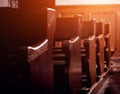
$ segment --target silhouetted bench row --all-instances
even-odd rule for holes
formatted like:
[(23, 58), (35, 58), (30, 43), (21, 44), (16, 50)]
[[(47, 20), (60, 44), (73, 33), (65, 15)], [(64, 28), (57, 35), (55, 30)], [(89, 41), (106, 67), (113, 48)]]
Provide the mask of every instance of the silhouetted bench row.
[(111, 55), (110, 44), (110, 25), (108, 22), (107, 24), (102, 21), (98, 22), (94, 19), (87, 21), (83, 21), (82, 15), (76, 15), (73, 17), (60, 18), (56, 18), (55, 10), (51, 8), (44, 8), (37, 12), (24, 12), (16, 9), (2, 8), (0, 10), (0, 33), (1, 31), (0, 37), (1, 43), (0, 41), (1, 46), (0, 53), (0, 80), (2, 84), (3, 88), (12, 89), (10, 90), (15, 91), (14, 88), (18, 88), (16, 90), (24, 89), (30, 92), (37, 92), (45, 94), (76, 94), (87, 93), (96, 83), (102, 79), (103, 75), (110, 70), (110, 59)]
[[(64, 52), (64, 58), (63, 60), (60, 58), (61, 56), (58, 52), (57, 59), (55, 54), (55, 57), (54, 55), (55, 74), (57, 80), (55, 80), (55, 84), (58, 92), (61, 92), (63, 89), (64, 91), (65, 92), (71, 92), (74, 94), (79, 94), (80, 92), (84, 93), (90, 90), (90, 88), (94, 86), (98, 82), (99, 82), (110, 69), (110, 59), (111, 55), (110, 46), (110, 35), (109, 37), (110, 29), (110, 24), (107, 24), (102, 21), (100, 22), (98, 22), (94, 19), (87, 21), (82, 21), (82, 17), (78, 15), (74, 16), (76, 17), (57, 18), (56, 22), (57, 22), (56, 26), (55, 39), (55, 49), (61, 47), (62, 51), (61, 49), (62, 55)], [(81, 61), (77, 61), (77, 56), (75, 56), (72, 50), (74, 49), (70, 49), (70, 46), (69, 41), (77, 35), (79, 36), (80, 40), (80, 48), (79, 46), (77, 50), (79, 54), (79, 49), (81, 52), (81, 54), (79, 58), (81, 58)], [(73, 73), (70, 71), (73, 69), (74, 69)], [(71, 57), (73, 56), (70, 54), (72, 54), (76, 57)], [(66, 73), (66, 68), (68, 73), (67, 75)], [(72, 73), (72, 78), (71, 76), (70, 72), (71, 73)], [(71, 83), (72, 81), (72, 85)]]
[(37, 86), (38, 88), (39, 86), (40, 92), (53, 92), (53, 65), (52, 58), (54, 34), (56, 22), (55, 10), (50, 8), (44, 8), (42, 9), (38, 12), (27, 12), (19, 11), (18, 9), (0, 8), (0, 35), (0, 41), (1, 39), (0, 46), (1, 44), (0, 53), (0, 73), (3, 75), (0, 75), (0, 82), (2, 83), (1, 85), (2, 87), (3, 85), (6, 90), (10, 88), (13, 92), (18, 90), (19, 91), (24, 91), (24, 89), (28, 91), (32, 91), (33, 87), (36, 91)]

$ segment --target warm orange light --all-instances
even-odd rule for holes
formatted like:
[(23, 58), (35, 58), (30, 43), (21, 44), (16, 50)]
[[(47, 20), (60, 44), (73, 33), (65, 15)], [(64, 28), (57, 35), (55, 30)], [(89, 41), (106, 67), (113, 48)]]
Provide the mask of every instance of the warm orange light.
[(0, 7), (7, 7), (8, 5), (8, 0), (0, 0)]
[(56, 0), (56, 5), (82, 5), (80, 4), (85, 5), (88, 4), (86, 5), (95, 4), (120, 4), (120, 0)]

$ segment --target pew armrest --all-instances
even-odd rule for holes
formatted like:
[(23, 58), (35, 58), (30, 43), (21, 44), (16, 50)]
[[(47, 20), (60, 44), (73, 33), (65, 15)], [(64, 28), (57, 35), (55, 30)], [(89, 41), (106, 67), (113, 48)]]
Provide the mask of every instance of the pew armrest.
[(100, 35), (96, 38), (101, 39), (105, 36), (101, 35)]
[(72, 72), (81, 73), (81, 69), (82, 71), (81, 66), (81, 54), (80, 47), (81, 49), (80, 45), (80, 41), (79, 37), (77, 37), (69, 41), (69, 48), (71, 61), (70, 62), (70, 72)]
[(67, 40), (63, 41), (62, 45), (63, 49), (63, 50), (65, 53), (67, 57), (67, 59), (68, 57), (70, 61), (69, 62), (65, 62), (67, 63), (66, 70), (70, 72), (71, 70), (71, 72), (74, 71), (74, 72), (79, 70), (80, 73), (81, 69), (80, 66), (81, 68), (81, 58), (80, 53), (81, 55), (80, 50), (80, 41), (79, 37), (75, 37), (75, 38), (70, 39), (72, 40)]
[(38, 45), (28, 46), (27, 48), (28, 58), (28, 62), (31, 62), (32, 61), (42, 54), (47, 51), (48, 47), (48, 39), (46, 39), (41, 43), (36, 44)]

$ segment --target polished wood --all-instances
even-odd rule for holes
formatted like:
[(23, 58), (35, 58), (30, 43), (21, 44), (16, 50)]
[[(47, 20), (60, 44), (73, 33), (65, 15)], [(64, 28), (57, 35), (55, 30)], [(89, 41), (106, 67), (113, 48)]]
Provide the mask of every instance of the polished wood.
[(97, 44), (96, 51), (96, 55), (97, 69), (97, 75), (100, 75), (104, 73), (104, 38), (103, 34), (104, 30), (104, 25), (103, 21), (99, 21), (101, 22), (97, 22), (96, 25), (96, 46)]
[(111, 65), (110, 61), (111, 63), (111, 55), (112, 57), (111, 53), (112, 53), (110, 46), (110, 39), (111, 35), (110, 37), (111, 24), (109, 23), (105, 23), (104, 26), (104, 35), (105, 39), (104, 37), (105, 42), (104, 53), (105, 51), (104, 56), (106, 64), (106, 67), (109, 69)]
[[(82, 53), (77, 49), (80, 49), (80, 44), (79, 37), (77, 37), (68, 41), (64, 41), (63, 44), (63, 50), (65, 50), (66, 45), (69, 49), (68, 49), (69, 53), (69, 57), (66, 58), (69, 58), (70, 62), (66, 62), (69, 64), (66, 66), (65, 73), (69, 74), (69, 82), (72, 94), (79, 94), (80, 91), (82, 87), (81, 88), (82, 81), (81, 76), (82, 78), (81, 74), (82, 76), (81, 60), (80, 54)], [(65, 51), (67, 54), (68, 52)]]
[(78, 34), (78, 28), (79, 30), (78, 26), (79, 28), (78, 24), (79, 22), (78, 18), (74, 17), (67, 17), (65, 18), (57, 18), (56, 26), (55, 39), (56, 41), (65, 40), (65, 39), (68, 40), (72, 38), (77, 36)]
[(87, 87), (89, 87), (93, 85), (94, 83), (95, 85), (96, 79), (96, 49), (95, 36), (95, 32), (96, 20), (94, 19), (92, 19), (88, 21), (83, 21), (82, 24), (83, 22), (82, 27), (82, 31), (79, 32), (83, 32), (81, 34), (81, 39), (82, 37), (81, 42), (81, 49), (82, 47), (81, 51), (82, 53), (81, 52), (82, 60), (82, 66), (83, 72), (82, 70), (83, 75), (87, 75), (87, 84), (86, 82)]
[(67, 85), (68, 83), (67, 87), (69, 93), (70, 92), (73, 94), (79, 94), (79, 92), (81, 88), (81, 79), (82, 75), (81, 77), (82, 71), (81, 61), (80, 46), (80, 41), (78, 32), (79, 28), (79, 19), (81, 18), (73, 17), (69, 17), (65, 18), (57, 18), (56, 27), (55, 37), (55, 41), (62, 42), (62, 48), (65, 55), (66, 56), (65, 61), (65, 66), (64, 73), (67, 77), (66, 78), (68, 81)]
[[(44, 14), (46, 14), (41, 16), (46, 18), (45, 21), (46, 22), (41, 22), (41, 24), (40, 24), (43, 29), (42, 29), (39, 31), (43, 30), (42, 33), (45, 32), (46, 35), (45, 35), (48, 40), (48, 49), (45, 55), (46, 56), (41, 57), (44, 58), (43, 62), (39, 64), (38, 62), (41, 62), (42, 59), (39, 58), (39, 56), (37, 61), (35, 60), (30, 63), (32, 64), (32, 62), (35, 66), (34, 65), (35, 69), (34, 71), (35, 73), (37, 73), (35, 77), (34, 74), (35, 76), (34, 72), (33, 75), (32, 77), (34, 77), (32, 78), (37, 77), (37, 80), (36, 78), (34, 79), (35, 83), (36, 84), (41, 86), (41, 84), (42, 82), (43, 90), (48, 93), (50, 92), (50, 93), (52, 92), (53, 94), (54, 86), (54, 79), (53, 75), (54, 77), (53, 72), (54, 74), (53, 65), (53, 48), (54, 36), (56, 23), (56, 19), (55, 10), (50, 8), (48, 8), (44, 10)], [(34, 67), (32, 65), (30, 66)], [(43, 48), (42, 50), (44, 50)]]
[(74, 14), (79, 14), (83, 16), (83, 20), (88, 20), (92, 18), (94, 18), (98, 21), (104, 20), (102, 21), (106, 22), (110, 22), (111, 24), (111, 30), (110, 32), (111, 38), (110, 42), (111, 50), (115, 50), (117, 55), (118, 53), (119, 55), (120, 49), (120, 42), (119, 44), (120, 39), (118, 35), (119, 35), (120, 28), (119, 27), (120, 21), (119, 23), (120, 17), (120, 12), (119, 14), (120, 8), (120, 4), (115, 4), (115, 5), (113, 4), (109, 5), (111, 4), (105, 5), (101, 5), (97, 4), (99, 5), (78, 5), (72, 6), (74, 5), (68, 6), (57, 6), (55, 7), (57, 12), (57, 16), (60, 17), (70, 17), (76, 15)]
[[(2, 8), (0, 11), (1, 12), (0, 19), (1, 23), (0, 24), (0, 32), (1, 30), (0, 38), (2, 41), (0, 42), (1, 46), (0, 53), (1, 59), (0, 59), (2, 63), (0, 64), (4, 67), (2, 69), (6, 71), (8, 70), (9, 71), (1, 74), (5, 75), (7, 80), (6, 81), (3, 75), (3, 78), (6, 83), (12, 80), (13, 84), (15, 84), (15, 87), (19, 88), (19, 87), (27, 89), (27, 87), (35, 87), (39, 88), (40, 92), (43, 93), (53, 93), (54, 84), (53, 71), (53, 60), (52, 62), (53, 56), (52, 54), (53, 50), (53, 44), (56, 21), (56, 19), (55, 10), (51, 8), (44, 8), (39, 11), (41, 12), (32, 13), (24, 12), (17, 9), (6, 8)], [(11, 68), (13, 67), (14, 71), (15, 72), (10, 72), (12, 71), (8, 69)]]

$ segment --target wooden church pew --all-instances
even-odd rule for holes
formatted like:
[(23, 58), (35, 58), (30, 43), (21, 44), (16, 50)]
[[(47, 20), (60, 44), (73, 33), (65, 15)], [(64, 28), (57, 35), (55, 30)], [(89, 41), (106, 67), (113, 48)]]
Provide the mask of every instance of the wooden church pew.
[(105, 23), (104, 26), (104, 37), (105, 43), (104, 52), (104, 56), (106, 67), (106, 72), (109, 68), (110, 70), (111, 62), (110, 64), (111, 60), (111, 53), (110, 40), (110, 33), (111, 27), (110, 29), (111, 24), (109, 23)]
[(56, 47), (62, 50), (62, 54), (64, 54), (64, 59), (61, 59), (65, 62), (59, 62), (61, 61), (60, 54), (58, 54), (59, 58), (60, 59), (54, 59), (55, 69), (55, 74), (56, 72), (55, 78), (56, 82), (55, 82), (57, 90), (58, 90), (57, 93), (62, 91), (62, 90), (67, 93), (78, 94), (79, 94), (81, 87), (81, 77), (82, 71), (81, 62), (80, 45), (80, 40), (78, 35), (79, 25), (79, 20), (82, 20), (79, 18), (73, 17), (70, 17), (66, 18), (57, 18), (56, 23), (55, 41), (55, 49)]
[[(104, 52), (104, 56), (102, 55), (104, 58), (104, 65), (107, 66), (102, 69), (106, 69), (103, 71), (105, 72), (100, 75), (102, 79), (99, 80), (94, 87), (92, 87), (90, 91), (89, 90), (88, 94), (94, 94), (98, 93), (99, 89), (103, 88), (105, 83), (106, 83), (106, 79), (110, 78), (108, 77), (111, 76), (111, 62), (110, 64), (111, 60), (110, 61), (111, 57), (111, 53), (114, 53), (114, 50), (111, 50), (110, 43), (110, 33), (111, 27), (110, 29), (111, 25), (110, 23), (103, 23), (103, 21), (102, 21), (98, 23), (102, 25), (100, 27), (99, 25), (99, 30), (101, 30), (101, 34), (103, 34), (104, 43), (104, 47), (103, 46), (102, 44), (102, 47)], [(101, 92), (102, 94), (102, 89)], [(105, 91), (104, 93), (106, 93)], [(103, 41), (102, 43), (103, 44)]]
[(94, 84), (96, 83), (96, 53), (95, 49), (96, 51), (95, 46), (96, 46), (95, 41), (95, 30), (96, 20), (94, 19), (92, 19), (88, 21), (83, 21), (82, 24), (82, 30), (80, 31), (81, 43), (81, 52), (82, 62), (82, 66), (83, 82), (83, 87), (89, 88)]
[(101, 77), (103, 73), (104, 74), (105, 71), (104, 70), (105, 66), (104, 61), (104, 37), (103, 33), (104, 31), (104, 25), (103, 21), (99, 21), (101, 22), (97, 22), (96, 25), (96, 56), (97, 70), (97, 75), (98, 81)]
[[(53, 65), (52, 58), (54, 34), (56, 22), (55, 10), (51, 8), (44, 8), (38, 12), (36, 13), (27, 13), (20, 11), (16, 9), (6, 9), (2, 8), (4, 9), (0, 9), (0, 30), (1, 32), (0, 37), (1, 43), (0, 41), (1, 46), (0, 53), (1, 60), (0, 63), (1, 71), (0, 73), (2, 74), (0, 79), (2, 79), (3, 85), (4, 88), (4, 84), (6, 89), (10, 89), (11, 91), (15, 91), (15, 88), (22, 91), (22, 89), (20, 89), (25, 87), (25, 91), (26, 90), (30, 92), (34, 89), (30, 87), (32, 87), (39, 88), (41, 93), (53, 93), (54, 84), (53, 81)], [(8, 84), (8, 88), (6, 88), (7, 86)], [(14, 88), (12, 86), (13, 84)]]

